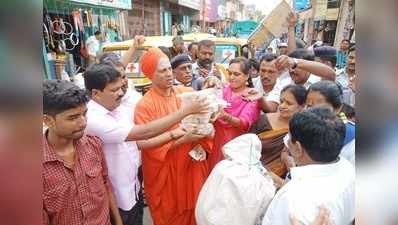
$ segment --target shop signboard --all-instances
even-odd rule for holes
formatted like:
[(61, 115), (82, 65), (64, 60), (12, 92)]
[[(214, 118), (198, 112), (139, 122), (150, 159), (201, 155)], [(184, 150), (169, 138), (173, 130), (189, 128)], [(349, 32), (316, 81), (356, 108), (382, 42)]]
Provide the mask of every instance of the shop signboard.
[[(201, 8), (201, 13), (200, 20), (204, 20), (207, 22), (216, 22), (218, 19), (218, 10), (219, 0), (203, 0), (204, 2), (204, 9), (202, 9)], [(203, 16), (202, 16), (204, 14), (204, 19)], [(202, 11), (204, 10), (204, 12)]]
[(302, 11), (308, 9), (311, 5), (310, 0), (294, 0), (294, 6), (295, 10), (299, 12), (300, 11)]
[(338, 18), (339, 8), (333, 8), (331, 9), (327, 9), (326, 21), (327, 20), (337, 20)]
[(82, 3), (108, 7), (124, 9), (132, 9), (132, 5), (131, 0), (72, 0), (70, 1)]
[(317, 0), (316, 5), (314, 20), (317, 21), (324, 20), (326, 19), (327, 11), (327, 0)]
[(192, 9), (199, 10), (201, 9), (201, 0), (178, 0), (178, 4)]

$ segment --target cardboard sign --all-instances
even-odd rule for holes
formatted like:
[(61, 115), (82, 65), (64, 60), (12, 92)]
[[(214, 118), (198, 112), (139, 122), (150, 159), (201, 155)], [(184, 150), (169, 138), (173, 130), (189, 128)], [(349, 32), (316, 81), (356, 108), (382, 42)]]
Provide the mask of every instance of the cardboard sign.
[(276, 37), (278, 37), (283, 33), (287, 32), (287, 26), (288, 28), (287, 20), (289, 13), (294, 12), (287, 2), (283, 0), (272, 12), (261, 21), (259, 25), (253, 33), (249, 37), (247, 41), (253, 43), (255, 47), (268, 46), (271, 41)]

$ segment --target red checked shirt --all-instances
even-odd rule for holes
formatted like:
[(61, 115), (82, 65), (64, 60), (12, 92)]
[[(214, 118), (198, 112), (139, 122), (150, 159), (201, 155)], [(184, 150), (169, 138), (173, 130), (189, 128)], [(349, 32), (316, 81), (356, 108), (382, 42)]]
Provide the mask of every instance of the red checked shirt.
[(108, 194), (108, 190), (111, 190), (108, 175), (107, 168), (102, 151), (100, 139), (95, 137), (86, 135), (74, 142), (76, 153), (76, 161), (73, 169), (69, 168), (62, 159), (57, 156), (44, 135), (43, 138), (44, 149), (43, 168), (43, 182), (44, 186), (43, 199), (43, 216), (44, 224), (49, 225), (111, 225), (110, 218), (110, 213)]

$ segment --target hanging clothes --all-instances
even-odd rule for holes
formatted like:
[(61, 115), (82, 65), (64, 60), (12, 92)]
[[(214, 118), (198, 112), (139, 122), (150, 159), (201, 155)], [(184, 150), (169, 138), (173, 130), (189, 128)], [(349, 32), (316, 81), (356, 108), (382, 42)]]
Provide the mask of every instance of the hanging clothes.
[(72, 11), (72, 16), (74, 23), (76, 32), (77, 30), (84, 31), (84, 28), (83, 23), (81, 18), (81, 14), (80, 11), (76, 10)]

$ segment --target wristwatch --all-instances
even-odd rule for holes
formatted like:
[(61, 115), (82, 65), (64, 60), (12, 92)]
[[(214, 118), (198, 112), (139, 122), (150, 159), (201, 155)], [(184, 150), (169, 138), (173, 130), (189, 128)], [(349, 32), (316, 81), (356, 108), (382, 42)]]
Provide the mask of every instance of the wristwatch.
[(293, 62), (294, 62), (292, 69), (296, 69), (296, 68), (298, 64), (298, 60), (295, 58), (293, 58)]

